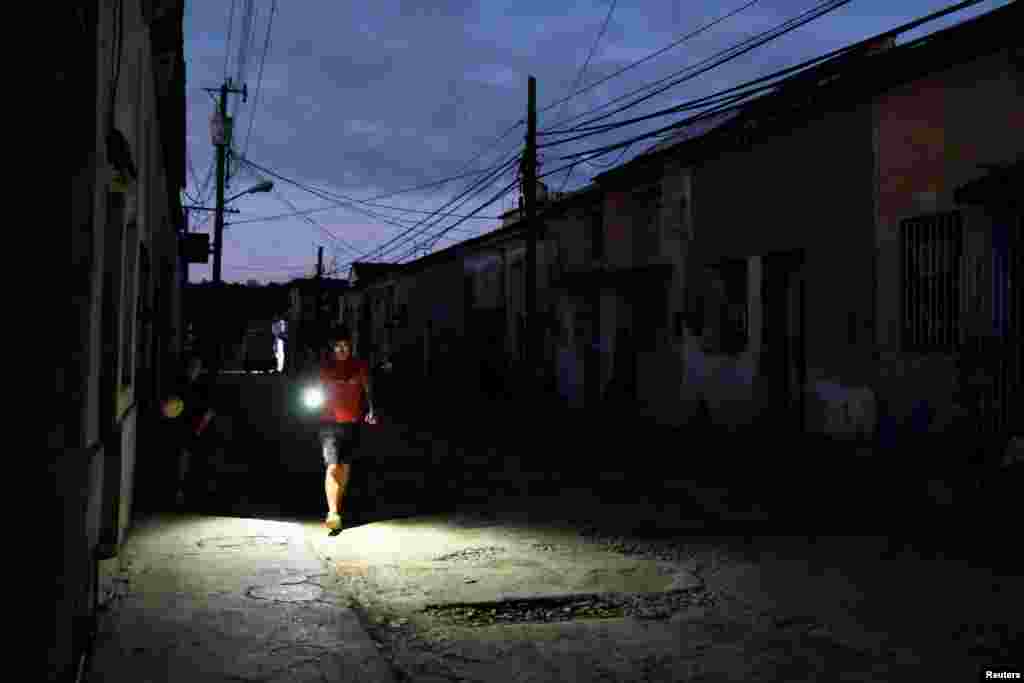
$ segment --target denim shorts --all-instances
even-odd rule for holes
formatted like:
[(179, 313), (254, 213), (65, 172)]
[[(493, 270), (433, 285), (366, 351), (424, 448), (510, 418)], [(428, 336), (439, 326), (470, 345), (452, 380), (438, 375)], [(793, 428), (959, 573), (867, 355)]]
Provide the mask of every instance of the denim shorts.
[(351, 463), (355, 458), (361, 439), (361, 425), (357, 423), (335, 423), (322, 425), (319, 434), (322, 449), (322, 453), (325, 465), (333, 465), (343, 463)]

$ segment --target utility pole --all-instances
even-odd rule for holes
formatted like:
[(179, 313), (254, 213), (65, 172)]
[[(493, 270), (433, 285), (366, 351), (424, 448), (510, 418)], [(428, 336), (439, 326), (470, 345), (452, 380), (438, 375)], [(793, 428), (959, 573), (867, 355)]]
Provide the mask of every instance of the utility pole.
[(322, 320), (323, 296), (323, 257), (324, 249), (321, 245), (318, 249), (318, 256), (315, 295), (315, 329), (317, 330), (318, 342), (321, 349), (326, 342), (326, 336)]
[[(183, 207), (184, 233), (187, 235), (190, 231), (190, 211), (188, 207)], [(187, 258), (183, 258), (184, 282), (187, 286), (189, 279), (189, 262)], [(183, 243), (184, 237), (179, 243)]]
[(224, 224), (224, 203), (226, 160), (227, 149), (230, 147), (232, 135), (232, 125), (227, 113), (227, 97), (229, 93), (243, 95), (243, 101), (247, 101), (247, 86), (240, 90), (233, 88), (229, 79), (218, 89), (220, 94), (218, 116), (222, 130), (221, 136), (215, 136), (215, 145), (217, 149), (217, 187), (214, 242), (213, 282), (218, 286), (222, 280), (222, 247)]
[(540, 361), (538, 350), (539, 337), (537, 327), (536, 303), (537, 293), (537, 235), (536, 212), (537, 168), (536, 124), (537, 120), (536, 103), (536, 79), (531, 75), (528, 80), (528, 110), (526, 144), (523, 162), (523, 177), (527, 227), (525, 309), (526, 307), (526, 360), (531, 381), (536, 379)]
[[(224, 302), (221, 295), (222, 275), (222, 246), (224, 225), (225, 201), (224, 197), (225, 179), (226, 153), (231, 144), (232, 132), (232, 123), (227, 114), (227, 97), (229, 93), (243, 94), (243, 101), (247, 100), (247, 87), (240, 90), (233, 88), (230, 80), (226, 80), (219, 89), (206, 88), (209, 92), (219, 92), (218, 111), (214, 118), (212, 129), (214, 144), (217, 150), (217, 177), (213, 255), (213, 289), (215, 293), (213, 304), (217, 307)], [(220, 373), (223, 357), (222, 341), (218, 335), (215, 341), (215, 352), (211, 371), (215, 376)]]

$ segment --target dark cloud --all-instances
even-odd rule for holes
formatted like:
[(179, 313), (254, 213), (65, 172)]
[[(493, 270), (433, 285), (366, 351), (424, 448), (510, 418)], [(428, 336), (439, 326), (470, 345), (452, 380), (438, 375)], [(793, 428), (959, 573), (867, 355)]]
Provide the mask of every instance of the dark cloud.
[(289, 58), (301, 58), (312, 57), (314, 54), (314, 42), (307, 38), (301, 38), (289, 44), (284, 54)]
[[(247, 131), (253, 111), (257, 115), (249, 153), (252, 160), (290, 177), (362, 197), (429, 182), (462, 171), (473, 157), (493, 146), (477, 163), (482, 168), (522, 146), (525, 129), (520, 126), (496, 146), (493, 139), (526, 114), (527, 76), (536, 76), (540, 108), (567, 95), (601, 28), (611, 0), (585, 2), (384, 0), (371, 3), (279, 3), (260, 97), (253, 97), (265, 23), (256, 21), (249, 102), (240, 107), (237, 129)], [(758, 76), (862, 38), (937, 9), (935, 0), (906, 0), (895, 17), (892, 2), (863, 0), (658, 97), (620, 116), (642, 114)], [(619, 2), (582, 80), (591, 84), (743, 4), (671, 0), (633, 4)], [(661, 79), (807, 9), (799, 0), (763, 0), (741, 14), (572, 100), (564, 115), (580, 114), (649, 82)], [(200, 179), (205, 178), (213, 155), (208, 126), (214, 102), (200, 89), (221, 84), (225, 54), (237, 50), (237, 26), (230, 51), (224, 43), (230, 3), (186, 3), (186, 58), (188, 62), (190, 156)], [(248, 245), (265, 244), (286, 263), (299, 263), (311, 253), (309, 242), (323, 239), (314, 226), (300, 220), (286, 228), (271, 226), (259, 242), (260, 224), (247, 225)], [(546, 169), (563, 165), (557, 156), (598, 146), (654, 127), (658, 122), (542, 151)], [(366, 243), (372, 221), (341, 212), (322, 218), (345, 230), (351, 241)], [(432, 209), (473, 181), (468, 179), (420, 196), (421, 208)], [(272, 215), (282, 210), (268, 194), (246, 199)], [(560, 105), (540, 114), (541, 128), (557, 122), (564, 109)], [(289, 197), (307, 207), (321, 201), (289, 188)], [(572, 183), (585, 182), (596, 170), (580, 166)], [(974, 13), (990, 10), (995, 3), (987, 2)], [(396, 229), (386, 225), (381, 234), (392, 235)], [(265, 19), (265, 4), (255, 3)]]
[[(395, 59), (385, 52), (372, 55), (332, 55), (321, 56), (318, 60), (320, 75), (338, 90), (344, 92), (352, 90), (361, 90), (381, 84), (394, 74)], [(328, 96), (326, 92), (318, 95)]]
[(469, 19), (478, 16), (479, 4), (470, 0), (453, 0), (446, 2), (419, 0), (398, 0), (398, 11), (400, 16), (408, 18), (440, 17)]

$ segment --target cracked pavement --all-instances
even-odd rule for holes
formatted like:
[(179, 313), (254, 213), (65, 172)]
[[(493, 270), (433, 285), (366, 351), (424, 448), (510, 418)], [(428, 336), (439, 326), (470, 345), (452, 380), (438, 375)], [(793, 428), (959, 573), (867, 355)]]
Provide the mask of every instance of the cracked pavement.
[[(464, 517), (453, 525), (444, 515), (384, 522), (345, 530), (338, 538), (313, 544), (338, 573), (344, 590), (353, 597), (368, 631), (393, 664), (399, 681), (566, 681), (668, 681), (713, 680), (819, 681), (970, 680), (980, 667), (1010, 655), (1012, 639), (1019, 638), (1019, 619), (1007, 599), (1024, 597), (1020, 579), (997, 578), (969, 566), (921, 559), (910, 552), (892, 555), (885, 539), (875, 537), (775, 538), (714, 537), (697, 531), (657, 540), (608, 535), (580, 526), (504, 520), (492, 504), (476, 527)], [(965, 623), (1014, 623), (997, 636), (990, 633), (988, 650), (973, 650), (956, 634)], [(502, 567), (535, 577), (528, 588), (506, 583)], [(950, 586), (974, 586), (969, 600), (950, 600)], [(549, 502), (553, 520), (565, 496)], [(605, 580), (586, 582), (595, 571)]]
[[(225, 474), (217, 509), (201, 514), (165, 514), (142, 519), (133, 528), (111, 579), (118, 596), (104, 611), (91, 682), (184, 681), (540, 681), (822, 681), (975, 680), (980, 667), (1011, 658), (1013, 642), (1020, 642), (1024, 581), (1019, 575), (1000, 574), (954, 556), (927, 557), (884, 536), (769, 536), (743, 523), (746, 535), (725, 532), (692, 501), (654, 504), (635, 491), (630, 502), (611, 502), (604, 493), (547, 478), (548, 496), (530, 491), (541, 478), (522, 461), (496, 452), (484, 457), (429, 435), (416, 447), (393, 426), (366, 434), (367, 455), (354, 470), (343, 533), (329, 537), (322, 525), (322, 471), (315, 448), (295, 437), (250, 440), (242, 450), (249, 457), (282, 461), (259, 485)], [(255, 425), (273, 425), (279, 406), (260, 411), (255, 384), (242, 404)], [(313, 502), (306, 508), (289, 509), (288, 495)], [(486, 493), (472, 501), (466, 476)], [(642, 532), (669, 523), (656, 539)]]

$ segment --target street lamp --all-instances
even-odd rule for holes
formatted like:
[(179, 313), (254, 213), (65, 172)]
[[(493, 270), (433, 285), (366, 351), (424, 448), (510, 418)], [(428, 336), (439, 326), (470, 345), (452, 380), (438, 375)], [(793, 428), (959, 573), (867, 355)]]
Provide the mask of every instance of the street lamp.
[[(222, 250), (224, 223), (224, 213), (232, 210), (225, 208), (227, 203), (244, 195), (270, 191), (273, 187), (272, 181), (265, 180), (234, 196), (223, 200), (223, 155), (219, 152), (218, 161), (218, 190), (215, 220), (213, 254), (213, 280), (218, 300), (220, 299)], [(218, 340), (216, 354), (212, 370), (216, 374), (220, 372), (222, 350)]]
[(225, 200), (225, 204), (244, 195), (249, 194), (265, 192), (270, 192), (273, 188), (273, 182), (269, 180), (265, 180), (250, 188)]
[[(265, 180), (226, 200), (219, 200), (218, 203), (215, 223), (213, 278), (216, 284), (221, 283), (221, 256), (225, 206), (227, 203), (244, 195), (255, 193), (270, 191), (273, 187), (272, 181)], [(220, 197), (224, 196), (221, 192)]]

